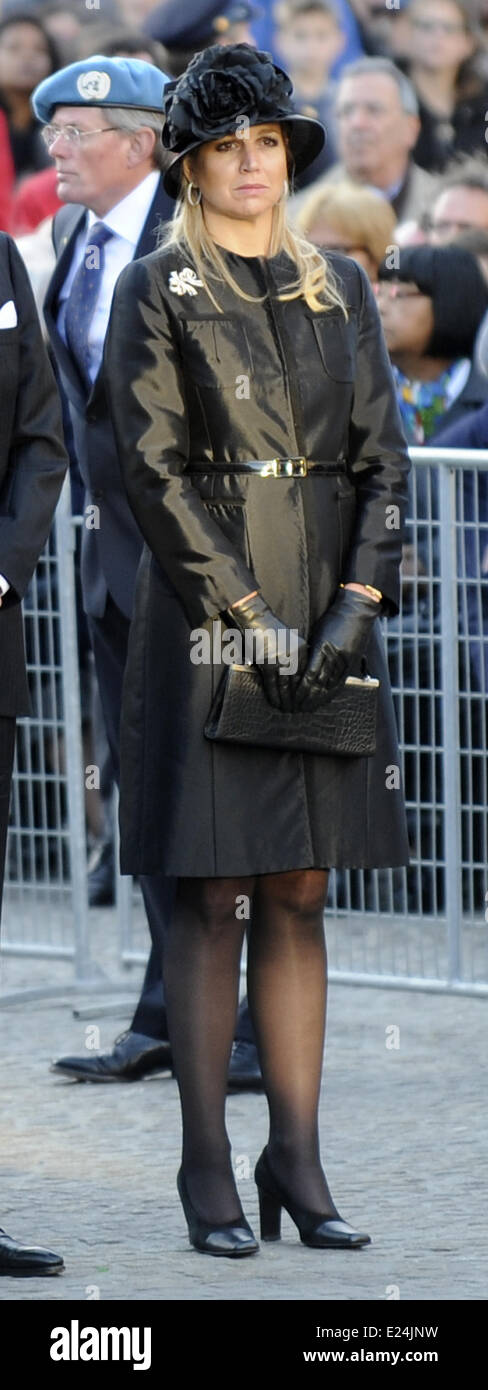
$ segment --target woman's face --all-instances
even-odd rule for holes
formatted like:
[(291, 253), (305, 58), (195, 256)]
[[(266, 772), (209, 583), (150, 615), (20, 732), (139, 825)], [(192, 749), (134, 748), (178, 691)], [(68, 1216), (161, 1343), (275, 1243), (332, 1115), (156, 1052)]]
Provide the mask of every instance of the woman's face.
[(321, 248), (328, 250), (335, 250), (353, 258), (360, 263), (367, 272), (370, 279), (375, 279), (378, 267), (368, 248), (363, 245), (357, 245), (352, 238), (343, 233), (333, 224), (329, 224), (324, 216), (318, 216), (307, 229), (306, 234), (307, 238)]
[(408, 56), (410, 60), (436, 70), (450, 67), (456, 69), (473, 53), (475, 45), (473, 37), (467, 32), (463, 15), (454, 0), (414, 0), (406, 16), (408, 27)]
[(202, 193), (202, 206), (206, 206), (215, 213), (237, 219), (252, 219), (270, 210), (281, 198), (287, 173), (286, 145), (280, 125), (269, 123), (244, 128), (241, 134), (233, 133), (204, 144), (184, 164), (185, 171)]
[(36, 25), (20, 22), (8, 26), (0, 35), (0, 87), (31, 92), (37, 84), (51, 73), (51, 59), (45, 38)]
[(380, 280), (375, 287), (376, 296), (386, 342), (390, 355), (401, 353), (411, 353), (421, 356), (425, 354), (434, 329), (433, 303), (431, 297), (421, 293), (413, 282), (388, 281)]

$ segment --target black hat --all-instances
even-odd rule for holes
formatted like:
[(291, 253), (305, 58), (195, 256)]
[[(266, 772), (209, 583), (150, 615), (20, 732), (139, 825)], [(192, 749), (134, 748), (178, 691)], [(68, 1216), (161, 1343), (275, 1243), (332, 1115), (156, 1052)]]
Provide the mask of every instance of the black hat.
[(201, 144), (227, 135), (239, 117), (246, 117), (250, 125), (287, 122), (295, 173), (300, 174), (320, 153), (326, 137), (323, 125), (317, 120), (298, 114), (291, 100), (293, 85), (286, 73), (274, 64), (270, 53), (258, 50), (245, 43), (230, 46), (213, 45), (195, 56), (179, 79), (166, 85), (163, 101), (165, 120), (162, 137), (164, 147), (177, 156), (164, 178), (165, 190), (174, 197), (178, 194), (181, 164), (184, 155)]
[(196, 49), (208, 41), (217, 41), (226, 34), (231, 26), (236, 23), (250, 23), (262, 15), (262, 10), (253, 4), (234, 0), (184, 0), (164, 0), (164, 2), (150, 11), (143, 24), (143, 31), (163, 43), (166, 48), (179, 50)]
[(488, 305), (488, 286), (473, 253), (459, 246), (449, 245), (436, 247), (423, 244), (399, 248), (399, 267), (389, 266), (383, 260), (378, 271), (378, 279), (409, 281), (415, 284), (421, 292), (432, 299), (434, 323), (434, 330), (426, 350), (429, 355), (443, 357), (471, 356), (477, 331)]

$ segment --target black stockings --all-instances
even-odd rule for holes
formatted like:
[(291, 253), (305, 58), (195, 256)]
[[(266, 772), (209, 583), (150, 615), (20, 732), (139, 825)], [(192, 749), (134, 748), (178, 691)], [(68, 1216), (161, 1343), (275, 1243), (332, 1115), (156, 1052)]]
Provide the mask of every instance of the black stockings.
[[(199, 1215), (209, 1222), (226, 1222), (241, 1217), (242, 1210), (233, 1174), (225, 1118), (228, 1068), (234, 1033), (238, 1000), (240, 961), (244, 932), (248, 925), (248, 996), (269, 1108), (270, 1126), (268, 1149), (270, 1167), (293, 1201), (326, 1216), (337, 1216), (319, 1160), (318, 1109), (325, 1029), (327, 959), (323, 923), (328, 873), (317, 870), (304, 870), (242, 879), (179, 879), (174, 914), (165, 947), (164, 977), (170, 1039), (181, 1099), (183, 1124), (183, 1166), (189, 1195)], [(239, 895), (250, 898), (251, 921), (240, 920)]]

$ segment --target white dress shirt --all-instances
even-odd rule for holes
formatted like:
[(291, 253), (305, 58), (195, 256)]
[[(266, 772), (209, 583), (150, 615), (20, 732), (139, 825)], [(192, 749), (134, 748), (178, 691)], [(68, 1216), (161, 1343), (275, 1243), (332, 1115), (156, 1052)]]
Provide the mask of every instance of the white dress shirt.
[(88, 218), (76, 240), (70, 268), (59, 294), (59, 311), (57, 325), (62, 338), (66, 342), (65, 326), (66, 304), (77, 271), (82, 261), (86, 246), (90, 244), (90, 230), (96, 222), (102, 221), (115, 235), (104, 246), (104, 265), (100, 291), (90, 326), (88, 340), (90, 381), (94, 381), (100, 368), (114, 289), (120, 273), (132, 260), (158, 186), (160, 173), (155, 169), (101, 219), (92, 211), (88, 210)]

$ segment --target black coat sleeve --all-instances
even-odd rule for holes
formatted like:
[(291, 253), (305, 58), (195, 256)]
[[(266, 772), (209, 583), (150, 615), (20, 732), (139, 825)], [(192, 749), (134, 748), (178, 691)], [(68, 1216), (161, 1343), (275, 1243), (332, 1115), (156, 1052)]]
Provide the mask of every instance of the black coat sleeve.
[(399, 570), (408, 496), (409, 455), (396, 398), (395, 386), (376, 301), (366, 272), (356, 264), (361, 284), (355, 390), (349, 425), (348, 455), (351, 475), (357, 494), (357, 521), (342, 578), (344, 582), (369, 583), (384, 593), (384, 611), (393, 616), (398, 610), (400, 594)]
[(189, 457), (188, 414), (183, 371), (175, 331), (156, 277), (143, 262), (134, 261), (121, 274), (116, 287), (104, 354), (104, 379), (120, 462), (129, 501), (143, 536), (180, 597), (191, 625), (219, 616), (228, 606), (258, 587), (254, 576), (211, 517), (189, 477), (183, 473)]
[(0, 491), (0, 570), (11, 586), (2, 600), (2, 608), (19, 602), (25, 593), (48, 535), (67, 466), (67, 457), (64, 446), (59, 395), (44, 343), (34, 298), (25, 266), (12, 240), (5, 236), (3, 249), (8, 255), (13, 300), (16, 306), (19, 326), (19, 363), (11, 435), (3, 442), (9, 457)]

